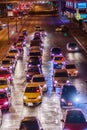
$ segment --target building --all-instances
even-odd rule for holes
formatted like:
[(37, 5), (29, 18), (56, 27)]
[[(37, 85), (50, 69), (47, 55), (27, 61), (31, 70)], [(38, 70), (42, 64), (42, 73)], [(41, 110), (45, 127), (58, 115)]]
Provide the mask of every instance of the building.
[(74, 17), (78, 20), (82, 19), (87, 17), (87, 0), (66, 0), (66, 10), (65, 14), (69, 17), (71, 18)]

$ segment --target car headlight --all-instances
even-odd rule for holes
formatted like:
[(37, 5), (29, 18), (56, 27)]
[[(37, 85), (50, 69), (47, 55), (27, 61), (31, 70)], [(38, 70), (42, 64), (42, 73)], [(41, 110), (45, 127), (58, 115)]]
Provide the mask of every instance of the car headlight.
[(41, 99), (41, 96), (38, 96), (38, 99)]
[(46, 88), (47, 88), (47, 85), (45, 83), (43, 87)]
[(76, 47), (75, 50), (78, 50), (78, 47)]
[(3, 105), (8, 105), (10, 103), (7, 101), (3, 103), (5, 104)]
[(25, 97), (24, 95), (23, 99), (27, 99), (26, 95)]
[(57, 84), (59, 82), (55, 80), (54, 83)]
[(64, 102), (66, 101), (62, 98), (61, 101)]

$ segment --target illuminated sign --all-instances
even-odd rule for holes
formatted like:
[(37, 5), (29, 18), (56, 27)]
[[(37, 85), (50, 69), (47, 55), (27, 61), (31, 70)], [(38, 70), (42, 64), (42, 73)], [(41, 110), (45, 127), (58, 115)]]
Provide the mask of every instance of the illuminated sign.
[(86, 2), (78, 2), (78, 8), (81, 9), (82, 7), (82, 9), (86, 8)]

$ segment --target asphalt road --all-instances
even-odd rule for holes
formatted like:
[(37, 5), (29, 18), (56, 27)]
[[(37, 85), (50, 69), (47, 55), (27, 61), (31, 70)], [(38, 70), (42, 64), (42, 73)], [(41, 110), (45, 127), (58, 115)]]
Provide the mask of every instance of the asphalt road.
[[(76, 65), (78, 69), (79, 73), (79, 78), (73, 79), (71, 79), (71, 82), (75, 85), (76, 85), (77, 90), (80, 91), (81, 101), (80, 107), (84, 112), (87, 119), (87, 100), (86, 102), (87, 96), (87, 70), (86, 72), (87, 65), (87, 61), (86, 59), (87, 57), (83, 51), (75, 53), (68, 53), (66, 49), (66, 43), (70, 41), (75, 41), (71, 35), (64, 37), (64, 34), (61, 32), (55, 32), (55, 27), (56, 29), (57, 25), (61, 23), (61, 21), (59, 17), (45, 16), (41, 16), (35, 15), (37, 16), (29, 16), (29, 17), (26, 22), (25, 26), (28, 30), (29, 35), (28, 38), (26, 47), (24, 49), (24, 53), (23, 60), (18, 60), (16, 68), (14, 75), (14, 86), (10, 86), (12, 87), (12, 105), (9, 111), (10, 112), (4, 112), (3, 115), (3, 122), (1, 127), (0, 130), (14, 130), (19, 127), (20, 122), (23, 117), (26, 116), (37, 116), (40, 120), (44, 129), (45, 130), (62, 130), (62, 125), (61, 120), (64, 115), (65, 110), (61, 110), (59, 103), (59, 98), (58, 91), (53, 91), (52, 74), (53, 76), (53, 62), (50, 56), (50, 51), (51, 47), (61, 47), (63, 53), (66, 59), (66, 61), (74, 62)], [(48, 89), (47, 93), (43, 95), (43, 103), (36, 107), (27, 107), (23, 106), (23, 92), (26, 85), (25, 77), (26, 73), (25, 71), (27, 67), (27, 63), (26, 61), (28, 57), (27, 56), (28, 51), (29, 47), (30, 40), (32, 39), (34, 31), (35, 31), (35, 25), (39, 25), (46, 30), (47, 33), (47, 37), (43, 39), (44, 45), (44, 50), (42, 59), (43, 61), (43, 67), (42, 65), (43, 73), (47, 79), (47, 83)]]

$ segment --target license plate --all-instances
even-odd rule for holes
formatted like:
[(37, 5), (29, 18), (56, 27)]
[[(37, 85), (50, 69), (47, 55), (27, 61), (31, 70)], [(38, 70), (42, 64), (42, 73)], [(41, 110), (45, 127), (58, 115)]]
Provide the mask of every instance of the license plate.
[(28, 103), (28, 106), (33, 106), (33, 103)]

